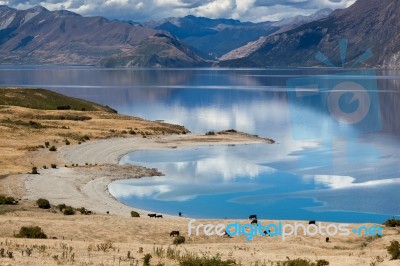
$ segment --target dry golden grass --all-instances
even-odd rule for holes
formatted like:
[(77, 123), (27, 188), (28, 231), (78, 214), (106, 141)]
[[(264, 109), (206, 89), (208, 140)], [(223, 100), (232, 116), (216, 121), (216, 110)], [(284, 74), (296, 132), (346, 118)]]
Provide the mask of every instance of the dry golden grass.
[[(376, 265), (399, 265), (394, 261), (390, 261), (385, 248), (393, 239), (399, 239), (399, 232), (395, 229), (384, 229), (385, 236), (380, 238), (370, 238), (353, 236), (347, 237), (332, 237), (330, 243), (326, 243), (324, 237), (293, 237), (283, 241), (277, 237), (257, 237), (252, 241), (246, 241), (244, 237), (235, 237), (231, 238), (215, 236), (211, 237), (199, 236), (187, 238), (187, 224), (189, 220), (184, 218), (174, 218), (154, 219), (147, 217), (133, 218), (105, 215), (83, 215), (65, 216), (55, 209), (47, 210), (40, 210), (33, 206), (34, 202), (24, 201), (13, 211), (0, 216), (0, 248), (14, 252), (14, 259), (0, 258), (0, 265), (138, 265), (143, 265), (142, 259), (145, 253), (150, 253), (153, 257), (151, 266), (163, 261), (167, 265), (178, 265), (177, 260), (169, 259), (166, 253), (168, 247), (178, 250), (182, 256), (187, 252), (194, 252), (200, 255), (214, 256), (219, 253), (223, 259), (233, 259), (242, 265), (263, 265), (272, 265), (271, 262), (284, 261), (287, 256), (291, 258), (308, 258), (313, 261), (317, 259), (324, 259), (329, 261), (331, 265), (370, 265), (378, 256), (385, 261)], [(45, 240), (35, 239), (18, 239), (13, 236), (21, 226), (40, 226), (50, 239)], [(179, 230), (181, 234), (186, 237), (186, 243), (177, 247), (172, 244), (173, 238), (168, 235), (173, 230)], [(213, 221), (199, 220), (195, 224), (204, 223), (228, 223), (233, 221)], [(29, 248), (33, 250), (31, 256), (21, 253)], [(155, 252), (155, 249), (162, 247), (163, 251)], [(131, 258), (127, 258), (129, 251)]]
[[(71, 144), (75, 144), (91, 139), (98, 139), (129, 136), (133, 133), (146, 135), (165, 134), (176, 134), (187, 133), (186, 129), (180, 126), (157, 122), (143, 120), (143, 119), (101, 111), (75, 111), (41, 110), (31, 109), (20, 107), (11, 106), (0, 108), (0, 133), (2, 137), (0, 140), (0, 176), (30, 171), (33, 165), (40, 167), (58, 162), (55, 153), (48, 151), (48, 156), (35, 157), (35, 151), (42, 150), (48, 150), (48, 148), (43, 147), (47, 141), (52, 146), (60, 147), (65, 144), (66, 138)], [(81, 117), (87, 117), (91, 120), (76, 121), (66, 119), (78, 119)]]

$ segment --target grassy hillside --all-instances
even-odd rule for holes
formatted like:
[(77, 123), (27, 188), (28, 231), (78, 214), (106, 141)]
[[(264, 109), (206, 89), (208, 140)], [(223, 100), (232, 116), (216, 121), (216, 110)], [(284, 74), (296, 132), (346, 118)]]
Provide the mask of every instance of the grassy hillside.
[(75, 98), (70, 97), (51, 91), (43, 89), (14, 88), (0, 88), (0, 105), (26, 107), (26, 108), (46, 110), (57, 110), (57, 107), (62, 106), (70, 106), (71, 110), (101, 111), (112, 112), (116, 111), (106, 106), (104, 106), (91, 102)]

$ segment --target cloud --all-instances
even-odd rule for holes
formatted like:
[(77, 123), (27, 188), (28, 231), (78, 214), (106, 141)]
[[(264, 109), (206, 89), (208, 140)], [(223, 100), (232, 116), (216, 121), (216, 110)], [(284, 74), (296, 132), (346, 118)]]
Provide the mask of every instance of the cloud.
[(158, 20), (166, 17), (192, 15), (214, 18), (232, 18), (239, 19), (243, 21), (254, 21), (277, 20), (298, 15), (308, 15), (320, 9), (328, 7), (334, 9), (347, 7), (355, 2), (355, 0), (192, 0), (194, 1), (186, 0), (68, 0), (64, 1), (60, 0), (11, 0), (7, 1), (0, 1), (0, 4), (8, 5), (19, 9), (23, 9), (38, 5), (42, 5), (50, 10), (65, 9), (85, 15), (90, 16), (104, 16), (111, 19), (130, 19), (135, 21), (152, 20)]

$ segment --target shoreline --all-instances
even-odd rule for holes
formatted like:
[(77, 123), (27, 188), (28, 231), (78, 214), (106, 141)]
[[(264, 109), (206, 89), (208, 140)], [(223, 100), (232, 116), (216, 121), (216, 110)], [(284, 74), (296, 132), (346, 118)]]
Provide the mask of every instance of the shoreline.
[[(104, 214), (108, 211), (112, 215), (128, 217), (132, 210), (139, 212), (140, 216), (147, 215), (150, 211), (128, 206), (121, 202), (109, 192), (108, 186), (112, 181), (139, 178), (146, 176), (158, 176), (163, 175), (158, 170), (129, 165), (118, 165), (120, 158), (129, 153), (141, 150), (149, 150), (170, 149), (210, 145), (230, 145), (274, 143), (270, 140), (242, 133), (233, 134), (220, 134), (213, 136), (207, 136), (196, 134), (159, 136), (146, 138), (140, 137), (114, 138), (90, 141), (80, 145), (64, 146), (59, 149), (58, 158), (63, 165), (67, 165), (56, 169), (39, 169), (40, 175), (23, 174), (22, 177), (26, 192), (24, 199), (35, 200), (39, 198), (46, 198), (54, 205), (65, 203), (74, 207), (83, 207), (100, 214)], [(186, 218), (167, 214), (159, 213), (167, 217)], [(79, 164), (73, 167), (69, 166)]]

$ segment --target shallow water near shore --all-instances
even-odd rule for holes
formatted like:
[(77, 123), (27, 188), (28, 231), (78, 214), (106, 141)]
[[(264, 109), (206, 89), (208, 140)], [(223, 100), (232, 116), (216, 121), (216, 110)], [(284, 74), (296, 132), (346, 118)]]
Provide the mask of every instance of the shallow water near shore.
[[(400, 111), (400, 71), (390, 71), (331, 69), (103, 69), (85, 67), (0, 66), (0, 86), (44, 87), (68, 95), (98, 102), (113, 107), (121, 113), (133, 115), (153, 120), (162, 120), (183, 125), (193, 132), (202, 133), (233, 128), (245, 132), (275, 139), (277, 143), (272, 145), (262, 144), (227, 146), (211, 146), (137, 152), (123, 156), (120, 164), (129, 163), (157, 168), (167, 176), (117, 181), (109, 185), (110, 192), (125, 204), (152, 211), (173, 214), (180, 212), (187, 216), (199, 218), (245, 218), (250, 214), (255, 214), (264, 219), (296, 219), (347, 222), (380, 222), (392, 216), (400, 215), (399, 199), (400, 181), (399, 149), (400, 121), (397, 115)], [(360, 119), (350, 119), (344, 123), (338, 119), (338, 111), (342, 110), (345, 115), (365, 111)], [(343, 89), (337, 85), (350, 83), (362, 85)], [(331, 91), (340, 91), (340, 97), (336, 97)], [(330, 103), (336, 99), (339, 109)]]

